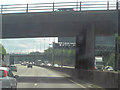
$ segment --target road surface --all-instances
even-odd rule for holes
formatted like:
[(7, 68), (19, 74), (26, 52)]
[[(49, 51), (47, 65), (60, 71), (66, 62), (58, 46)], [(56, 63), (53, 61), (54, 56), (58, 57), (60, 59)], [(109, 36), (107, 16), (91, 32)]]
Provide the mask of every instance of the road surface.
[(33, 68), (27, 68), (27, 66), (17, 65), (17, 67), (18, 71), (13, 73), (16, 75), (19, 75), (19, 78), (16, 80), (18, 80), (18, 84), (17, 88), (85, 88), (84, 86), (79, 83), (79, 84), (68, 78), (61, 74), (54, 71), (52, 71), (48, 69), (41, 67), (33, 66)]

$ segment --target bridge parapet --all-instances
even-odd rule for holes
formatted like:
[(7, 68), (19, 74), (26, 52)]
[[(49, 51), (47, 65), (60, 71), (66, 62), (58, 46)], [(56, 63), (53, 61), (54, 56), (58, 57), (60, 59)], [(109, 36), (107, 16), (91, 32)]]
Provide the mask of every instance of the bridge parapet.
[(84, 11), (99, 10), (114, 10), (119, 9), (120, 5), (119, 7), (119, 2), (114, 1), (110, 1), (109, 0), (105, 1), (89, 1), (73, 2), (61, 2), (45, 3), (40, 3), (24, 4), (9, 4), (1, 5), (0, 9), (1, 13), (1, 14), (10, 13), (23, 13), (38, 12), (52, 12), (67, 11)]

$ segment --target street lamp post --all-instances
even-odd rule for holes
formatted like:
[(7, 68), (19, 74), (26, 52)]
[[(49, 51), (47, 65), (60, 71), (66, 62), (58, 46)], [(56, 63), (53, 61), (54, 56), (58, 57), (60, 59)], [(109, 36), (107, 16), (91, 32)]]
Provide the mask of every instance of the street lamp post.
[(62, 53), (61, 64), (61, 68), (63, 66), (63, 62), (64, 58), (63, 53), (64, 48), (64, 44), (63, 43), (62, 49)]
[(76, 11), (78, 11), (78, 0), (77, 1)]
[(52, 56), (52, 66), (54, 66), (54, 54), (55, 50), (54, 52), (55, 47), (54, 49), (55, 40), (55, 36), (54, 38), (53, 45)]
[(40, 44), (40, 53), (41, 51), (41, 42)]
[(44, 53), (45, 51), (45, 38), (44, 40)]
[(45, 38), (44, 40), (44, 62), (45, 60)]
[(52, 66), (54, 66), (54, 43), (56, 42), (53, 42), (53, 46), (52, 55)]

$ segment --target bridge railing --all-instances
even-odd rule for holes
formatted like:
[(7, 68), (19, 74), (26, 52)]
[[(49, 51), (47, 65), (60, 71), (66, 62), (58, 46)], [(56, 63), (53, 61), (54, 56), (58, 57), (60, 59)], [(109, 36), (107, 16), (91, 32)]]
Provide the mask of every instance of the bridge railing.
[(37, 12), (50, 12), (65, 11), (80, 11), (95, 10), (115, 10), (120, 8), (119, 2), (120, 4), (120, 2), (112, 1), (93, 1), (95, 2), (91, 1), (84, 1), (82, 2), (60, 2), (46, 3), (42, 3), (26, 4), (7, 4), (1, 5), (0, 10), (1, 14), (8, 13), (22, 13)]

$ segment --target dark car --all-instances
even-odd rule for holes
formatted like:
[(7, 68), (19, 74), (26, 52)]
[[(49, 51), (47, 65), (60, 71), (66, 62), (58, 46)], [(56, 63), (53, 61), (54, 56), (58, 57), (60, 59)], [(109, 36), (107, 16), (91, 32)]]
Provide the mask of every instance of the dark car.
[(27, 65), (27, 68), (32, 68), (32, 63), (31, 63)]

